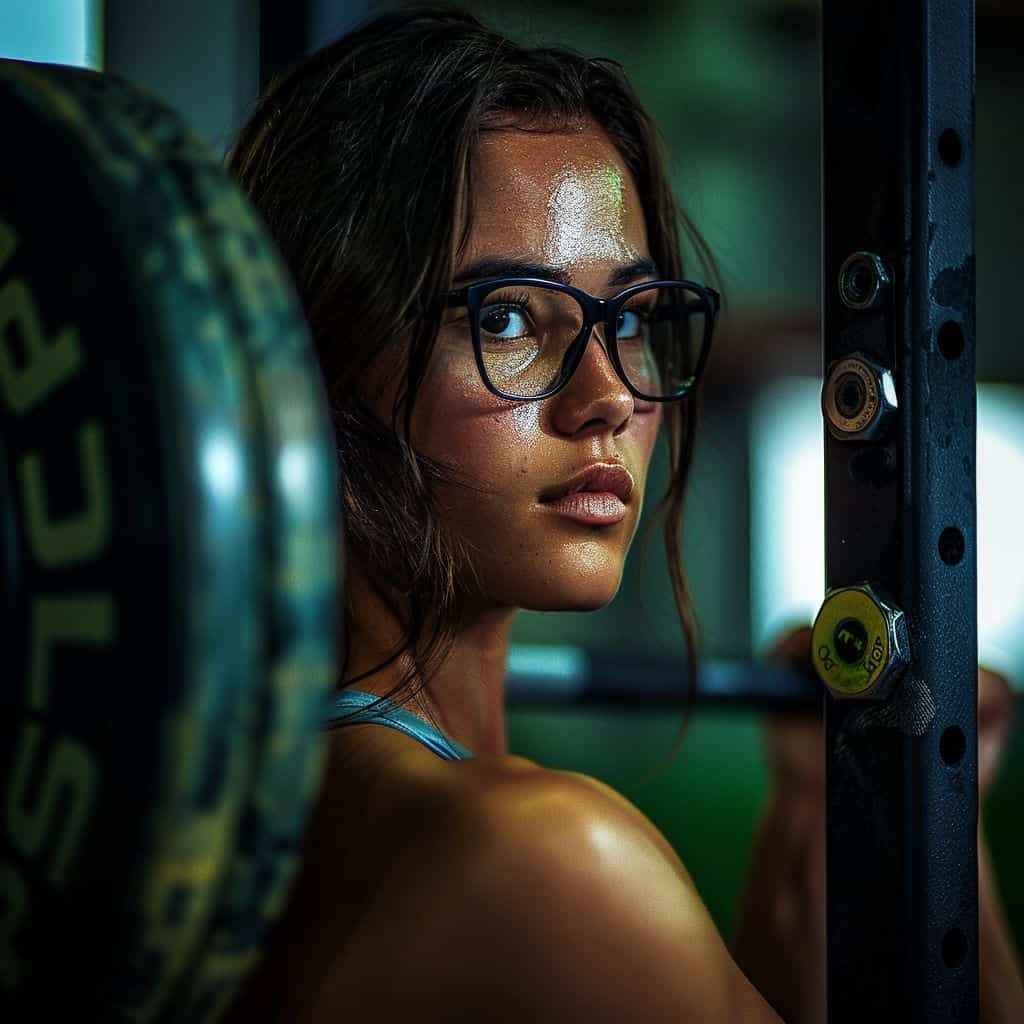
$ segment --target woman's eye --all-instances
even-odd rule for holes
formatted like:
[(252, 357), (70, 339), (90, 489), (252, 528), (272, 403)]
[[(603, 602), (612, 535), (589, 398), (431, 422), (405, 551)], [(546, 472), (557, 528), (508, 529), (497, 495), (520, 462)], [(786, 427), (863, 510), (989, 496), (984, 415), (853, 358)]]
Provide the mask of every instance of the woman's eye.
[(488, 335), (502, 339), (512, 339), (521, 337), (528, 332), (528, 318), (524, 310), (509, 306), (492, 306), (482, 308), (480, 319), (481, 327)]
[(641, 333), (642, 317), (642, 313), (634, 310), (624, 310), (618, 315), (617, 330), (617, 336), (621, 339), (627, 339), (639, 337)]

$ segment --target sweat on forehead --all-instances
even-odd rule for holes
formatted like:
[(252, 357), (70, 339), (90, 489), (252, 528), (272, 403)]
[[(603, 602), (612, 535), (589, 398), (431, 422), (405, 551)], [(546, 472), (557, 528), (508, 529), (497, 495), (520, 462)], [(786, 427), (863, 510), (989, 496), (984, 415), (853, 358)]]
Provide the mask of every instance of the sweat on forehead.
[(544, 262), (554, 265), (603, 261), (626, 262), (637, 258), (646, 246), (643, 213), (633, 180), (618, 151), (603, 132), (595, 130), (582, 133), (527, 133), (515, 131), (488, 133), (482, 142), (475, 188), (475, 233), (479, 244), (532, 253)]

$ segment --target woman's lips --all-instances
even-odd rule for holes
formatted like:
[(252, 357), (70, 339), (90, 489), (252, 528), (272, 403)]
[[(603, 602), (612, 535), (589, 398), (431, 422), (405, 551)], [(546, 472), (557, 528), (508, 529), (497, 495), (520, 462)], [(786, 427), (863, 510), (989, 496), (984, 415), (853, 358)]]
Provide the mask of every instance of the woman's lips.
[(611, 525), (619, 522), (626, 516), (626, 506), (618, 495), (608, 492), (590, 492), (584, 491), (565, 495), (557, 500), (541, 503), (542, 507), (548, 508), (559, 514), (579, 522), (592, 525)]

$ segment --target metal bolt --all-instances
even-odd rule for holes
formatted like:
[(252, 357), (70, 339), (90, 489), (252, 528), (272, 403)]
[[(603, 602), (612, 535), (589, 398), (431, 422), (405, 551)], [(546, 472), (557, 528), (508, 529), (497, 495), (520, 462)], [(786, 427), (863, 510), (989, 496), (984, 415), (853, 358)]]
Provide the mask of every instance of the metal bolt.
[(852, 310), (863, 311), (880, 307), (887, 298), (891, 288), (892, 276), (885, 262), (876, 254), (860, 251), (854, 253), (844, 261), (839, 274), (839, 293), (844, 304)]
[(834, 365), (828, 375), (822, 392), (822, 411), (830, 432), (839, 440), (862, 441), (875, 441), (881, 438), (898, 410), (896, 391), (891, 371), (874, 362), (862, 353), (855, 353)]
[(812, 642), (814, 666), (820, 678), (836, 699), (861, 699), (884, 700), (889, 697), (910, 661), (909, 635), (904, 613), (881, 589), (866, 581), (849, 587), (835, 588), (827, 593), (814, 624)]

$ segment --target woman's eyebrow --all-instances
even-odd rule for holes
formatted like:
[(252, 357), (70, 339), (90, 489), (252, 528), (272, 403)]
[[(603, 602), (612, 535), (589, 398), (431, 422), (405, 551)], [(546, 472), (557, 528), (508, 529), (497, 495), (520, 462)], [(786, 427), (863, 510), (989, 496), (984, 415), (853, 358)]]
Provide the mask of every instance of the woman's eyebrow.
[[(452, 284), (459, 284), (470, 280), (497, 277), (534, 277), (568, 285), (571, 281), (570, 275), (563, 269), (549, 265), (503, 257), (484, 257), (461, 269)], [(611, 286), (625, 285), (643, 276), (659, 277), (657, 266), (652, 259), (645, 257), (613, 268), (606, 283)]]

